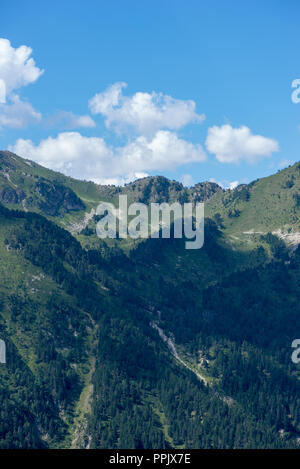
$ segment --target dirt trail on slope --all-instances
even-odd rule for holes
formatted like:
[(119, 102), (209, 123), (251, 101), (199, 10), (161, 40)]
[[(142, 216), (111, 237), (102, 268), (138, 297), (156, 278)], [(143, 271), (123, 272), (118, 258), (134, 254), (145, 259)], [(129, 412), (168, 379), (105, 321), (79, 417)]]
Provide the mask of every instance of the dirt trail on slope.
[(157, 324), (157, 323), (153, 321), (153, 322), (150, 323), (151, 327), (152, 327), (157, 330), (160, 337), (167, 345), (171, 353), (174, 357), (177, 360), (185, 367), (194, 373), (198, 378), (199, 379), (204, 382), (205, 385), (209, 384), (208, 383), (205, 377), (195, 370), (180, 357), (177, 351), (176, 346), (173, 340), (172, 339), (167, 337), (163, 331)]
[(3, 172), (3, 174), (10, 183), (16, 188), (18, 188), (18, 186), (14, 183), (12, 182), (10, 177), (9, 173), (5, 172)]
[(75, 223), (69, 226), (68, 228), (72, 235), (80, 232), (81, 231), (87, 226), (89, 222), (93, 217), (96, 213), (95, 209), (91, 209), (91, 212), (86, 212), (84, 216), (84, 219), (80, 222)]

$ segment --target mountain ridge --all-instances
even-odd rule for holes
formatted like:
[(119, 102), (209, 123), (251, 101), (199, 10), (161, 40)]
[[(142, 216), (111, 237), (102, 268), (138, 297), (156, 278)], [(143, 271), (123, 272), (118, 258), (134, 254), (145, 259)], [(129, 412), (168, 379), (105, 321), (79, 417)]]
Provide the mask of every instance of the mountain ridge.
[[(285, 243), (269, 231), (242, 236), (244, 229), (242, 214), (257, 198), (255, 182), (251, 184), (249, 198), (243, 186), (234, 191), (218, 191), (206, 202), (205, 241), (203, 248), (195, 251), (186, 250), (182, 239), (148, 239), (132, 245), (128, 253), (118, 239), (111, 245), (98, 239), (94, 233), (95, 220), (89, 219), (91, 233), (72, 235), (62, 224), (75, 222), (69, 213), (58, 212), (56, 216), (28, 211), (19, 203), (15, 211), (12, 204), (0, 205), (0, 333), (7, 346), (7, 365), (0, 365), (0, 448), (31, 448), (295, 448), (300, 433), (299, 410), (300, 368), (290, 362), (290, 346), (300, 322), (300, 249), (289, 250)], [(282, 173), (276, 183), (282, 193), (290, 192), (284, 200), (287, 220), (299, 210), (294, 204), (299, 184), (298, 168)], [(80, 220), (97, 201), (94, 184), (72, 181), (69, 187), (79, 199), (82, 193), (85, 209), (74, 211)], [(63, 186), (63, 180), (45, 178), (47, 171), (25, 178), (20, 168), (9, 172), (10, 184), (20, 185), (22, 175), (25, 181), (19, 190), (30, 189), (45, 180)], [(148, 199), (166, 197), (165, 179), (157, 179), (146, 191), (126, 186), (126, 191)], [(179, 361), (151, 324), (155, 323), (175, 343)], [(112, 202), (120, 193), (106, 187), (102, 195)], [(240, 216), (229, 216), (229, 210), (240, 210)], [(9, 182), (2, 172), (0, 183)], [(208, 385), (198, 380), (197, 375), (204, 377)], [(292, 187), (286, 185), (294, 173)]]
[[(178, 182), (161, 176), (151, 176), (139, 179), (123, 186), (99, 185), (92, 182), (77, 180), (51, 170), (6, 151), (0, 153), (0, 200), (6, 207), (40, 213), (77, 235), (82, 234), (77, 238), (86, 245), (94, 245), (96, 240), (94, 214), (100, 201), (110, 202), (117, 206), (119, 195), (124, 194), (128, 196), (128, 203), (137, 202), (149, 203), (176, 202), (205, 202), (206, 216), (214, 219), (224, 232), (233, 246), (246, 248), (248, 244), (255, 246), (260, 243), (259, 237), (270, 231), (292, 246), (297, 245), (300, 237), (299, 208), (300, 202), (299, 162), (274, 174), (246, 184), (242, 184), (233, 189), (224, 190), (218, 184), (211, 182), (200, 182), (189, 188)], [(94, 237), (90, 236), (93, 231)]]

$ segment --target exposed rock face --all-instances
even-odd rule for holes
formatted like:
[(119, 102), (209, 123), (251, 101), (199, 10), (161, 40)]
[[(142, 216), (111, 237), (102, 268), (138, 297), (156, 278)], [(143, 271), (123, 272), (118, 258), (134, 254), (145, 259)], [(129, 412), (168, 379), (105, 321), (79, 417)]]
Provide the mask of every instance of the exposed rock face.
[(0, 171), (3, 170), (13, 170), (15, 169), (15, 165), (13, 163), (12, 156), (13, 154), (9, 152), (5, 151), (0, 151)]
[(136, 194), (137, 201), (148, 204), (153, 202), (160, 203), (177, 201), (181, 203), (190, 202), (196, 203), (197, 202), (204, 202), (214, 195), (217, 192), (224, 191), (217, 183), (207, 182), (199, 183), (190, 188), (184, 187), (183, 184), (176, 181), (172, 181), (162, 176), (156, 176), (154, 177), (148, 177), (129, 184), (125, 187), (125, 191), (131, 191), (132, 195)]
[(36, 191), (44, 200), (40, 200), (38, 204), (40, 209), (47, 215), (54, 216), (67, 212), (72, 211), (77, 211), (85, 209), (85, 206), (81, 199), (70, 189), (62, 185), (45, 181), (39, 181), (36, 185)]
[(149, 178), (142, 188), (142, 194), (140, 197), (139, 201), (147, 204), (155, 202), (160, 203), (169, 201), (169, 196), (170, 188), (171, 184), (169, 180), (161, 176), (156, 176), (158, 177)]
[(196, 184), (194, 187), (193, 186), (190, 190), (192, 198), (195, 202), (204, 202), (214, 195), (217, 192), (222, 192), (222, 188), (216, 183), (212, 182), (204, 182)]
[(18, 189), (14, 189), (8, 186), (0, 190), (0, 201), (5, 203), (8, 204), (17, 204), (21, 202), (26, 196), (26, 195), (22, 190)]

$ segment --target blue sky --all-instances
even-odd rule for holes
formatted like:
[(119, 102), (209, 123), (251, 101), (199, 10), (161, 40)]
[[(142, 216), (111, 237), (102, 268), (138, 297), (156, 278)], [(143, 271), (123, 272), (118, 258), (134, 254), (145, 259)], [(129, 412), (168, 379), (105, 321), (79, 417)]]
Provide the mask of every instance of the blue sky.
[[(246, 182), (275, 172), (280, 168), (299, 159), (300, 121), (300, 105), (291, 101), (292, 81), (300, 77), (299, 52), (300, 48), (299, 21), (300, 5), (297, 0), (224, 1), (162, 0), (59, 1), (45, 2), (31, 0), (14, 2), (2, 0), (0, 6), (1, 37), (11, 42), (0, 43), (0, 101), (1, 97), (1, 81), (6, 90), (0, 109), (0, 148), (9, 148), (24, 156), (73, 176), (103, 182), (123, 182), (148, 174), (162, 174), (189, 184), (213, 179), (225, 185), (235, 182)], [(22, 44), (33, 50), (23, 49), (23, 61), (17, 63), (18, 50)], [(27, 63), (31, 56), (36, 64)]]

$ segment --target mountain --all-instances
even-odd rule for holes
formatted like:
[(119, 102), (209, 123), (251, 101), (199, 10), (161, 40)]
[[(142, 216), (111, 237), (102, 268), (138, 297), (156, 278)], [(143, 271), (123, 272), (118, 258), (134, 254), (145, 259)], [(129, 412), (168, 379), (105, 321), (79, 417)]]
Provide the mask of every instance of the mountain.
[(75, 180), (62, 174), (45, 168), (32, 161), (21, 158), (14, 154), (7, 151), (0, 151), (0, 202), (9, 208), (36, 212), (48, 217), (64, 219), (66, 223), (70, 220), (78, 218), (76, 211), (80, 216), (84, 212), (97, 207), (99, 200), (117, 202), (119, 194), (126, 194), (130, 203), (135, 201), (144, 203), (159, 202), (190, 201), (195, 202), (208, 200), (214, 194), (223, 190), (214, 182), (200, 183), (189, 189), (184, 187), (180, 182), (167, 180), (164, 176), (147, 177), (121, 187), (113, 186), (101, 186), (91, 182)]
[(207, 207), (207, 212), (208, 216), (213, 216), (220, 220), (226, 232), (232, 239), (251, 244), (255, 242), (257, 235), (265, 234), (271, 232), (277, 235), (288, 243), (293, 244), (299, 243), (300, 223), (300, 164), (296, 163), (272, 176), (257, 180), (247, 185), (243, 184), (237, 187), (236, 190), (218, 194), (210, 202)]
[[(226, 192), (214, 183), (201, 183), (189, 189), (160, 176), (142, 179), (121, 188), (71, 179), (7, 152), (0, 152), (0, 195), (0, 337), (7, 345), (7, 364), (0, 364), (0, 448), (295, 448), (300, 434), (299, 366), (291, 361), (291, 344), (300, 325), (300, 250), (297, 246), (300, 175), (299, 164), (272, 176)], [(201, 250), (185, 250), (184, 239), (147, 239), (129, 246), (117, 240), (108, 244), (95, 237), (93, 211), (101, 200), (116, 202), (119, 193), (128, 195), (129, 200), (146, 202), (206, 201), (205, 242)]]

